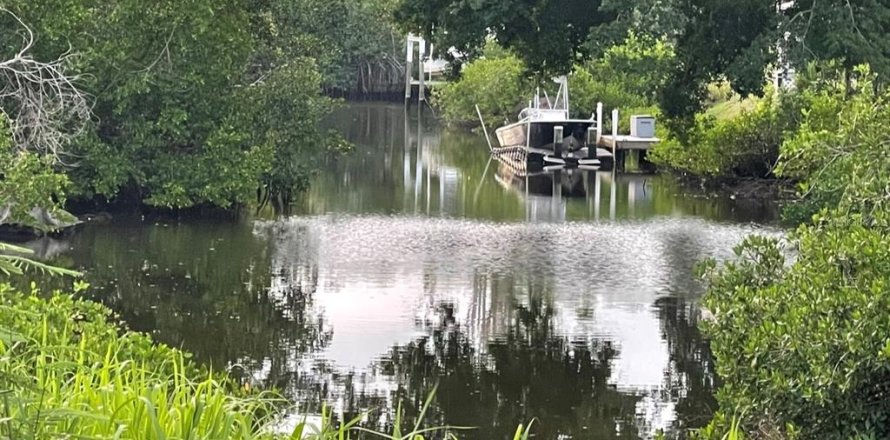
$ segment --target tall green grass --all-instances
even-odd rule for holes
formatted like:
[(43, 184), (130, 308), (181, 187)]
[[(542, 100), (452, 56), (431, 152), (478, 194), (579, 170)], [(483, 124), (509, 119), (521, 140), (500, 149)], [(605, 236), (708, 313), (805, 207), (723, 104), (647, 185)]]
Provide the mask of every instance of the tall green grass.
[(19, 439), (47, 438), (160, 439), (249, 439), (269, 437), (261, 428), (269, 423), (276, 398), (270, 395), (240, 393), (223, 375), (202, 371), (188, 360), (187, 354), (163, 345), (156, 345), (145, 335), (122, 331), (111, 321), (108, 311), (97, 304), (75, 300), (66, 295), (56, 295), (47, 300), (17, 292), (7, 285), (0, 286), (0, 438)]
[[(381, 438), (393, 440), (422, 440), (428, 437), (455, 439), (460, 427), (423, 427), (416, 421), (408, 431), (399, 406), (391, 433), (378, 432), (359, 426), (362, 417), (337, 424), (330, 410), (324, 409), (320, 426), (299, 423), (291, 432), (283, 433), (276, 429), (278, 411), (286, 402), (273, 393), (248, 391), (229, 380), (226, 375), (202, 369), (190, 360), (187, 353), (153, 342), (148, 336), (123, 330), (105, 307), (92, 302), (76, 300), (70, 295), (57, 293), (45, 299), (38, 296), (35, 287), (27, 294), (19, 292), (9, 285), (0, 283), (0, 440), (39, 439), (119, 439), (164, 440), (281, 439), (340, 440), (366, 438)], [(434, 398), (434, 391), (427, 399), (417, 420), (423, 420)], [(514, 440), (527, 440), (529, 430), (520, 426)], [(85, 283), (76, 283), (76, 289), (87, 288)]]

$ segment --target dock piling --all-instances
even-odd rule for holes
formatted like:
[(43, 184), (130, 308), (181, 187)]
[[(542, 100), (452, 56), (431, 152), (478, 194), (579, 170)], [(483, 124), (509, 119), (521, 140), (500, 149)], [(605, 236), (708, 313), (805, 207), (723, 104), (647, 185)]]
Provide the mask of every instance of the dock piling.
[(619, 150), (617, 141), (618, 137), (620, 121), (619, 116), (619, 109), (613, 109), (611, 116), (611, 125), (612, 139), (615, 140), (612, 150), (613, 156), (613, 167), (615, 170), (624, 171), (625, 161), (625, 155), (623, 150)]
[(554, 129), (554, 133), (553, 137), (555, 157), (562, 157), (562, 145), (564, 137), (564, 127), (560, 126), (556, 126)]
[(426, 50), (424, 40), (419, 43), (418, 59), (419, 59), (418, 65), (419, 71), (419, 87), (418, 96), (419, 102), (425, 101), (425, 87), (424, 83), (426, 74), (425, 69), (425, 54)]
[(406, 44), (406, 58), (405, 81), (405, 97), (406, 103), (410, 103), (411, 94), (412, 80), (413, 56), (414, 42), (410, 36), (409, 37)]
[(595, 144), (598, 146), (601, 141), (602, 136), (603, 124), (602, 126), (603, 120), (603, 104), (600, 102), (598, 102), (596, 108), (596, 133)]

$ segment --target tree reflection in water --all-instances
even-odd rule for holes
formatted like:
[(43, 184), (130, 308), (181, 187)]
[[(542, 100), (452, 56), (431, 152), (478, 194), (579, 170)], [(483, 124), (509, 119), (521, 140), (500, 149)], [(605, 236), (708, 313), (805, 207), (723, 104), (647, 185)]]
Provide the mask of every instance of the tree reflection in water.
[[(706, 421), (712, 409), (715, 378), (711, 356), (697, 328), (696, 286), (683, 275), (713, 245), (686, 234), (683, 228), (662, 236), (663, 261), (671, 267), (664, 293), (632, 298), (648, 310), (665, 345), (634, 346), (607, 331), (615, 324), (597, 322), (630, 300), (606, 288), (628, 280), (575, 279), (559, 270), (556, 254), (541, 252), (559, 245), (539, 240), (539, 251), (518, 252), (531, 233), (518, 227), (511, 245), (481, 242), (472, 235), (458, 241), (468, 243), (461, 252), (471, 252), (479, 246), (507, 248), (505, 261), (487, 266), (471, 265), (468, 273), (438, 261), (420, 263), (414, 255), (403, 256), (401, 272), (375, 260), (359, 260), (321, 248), (347, 236), (320, 235), (304, 223), (284, 224), (265, 234), (241, 223), (205, 223), (128, 225), (87, 228), (71, 239), (69, 258), (86, 271), (93, 297), (112, 307), (131, 328), (152, 333), (157, 340), (195, 352), (197, 359), (218, 369), (227, 368), (251, 382), (277, 388), (298, 403), (301, 412), (318, 412), (323, 402), (331, 404), (348, 419), (371, 410), (365, 421), (371, 427), (387, 429), (401, 400), (407, 420), (413, 420), (433, 386), (440, 385), (425, 424), (477, 426), (466, 438), (508, 438), (518, 424), (537, 419), (535, 431), (541, 438), (584, 438), (645, 437), (664, 426), (673, 434)], [(423, 337), (373, 336), (382, 346), (357, 364), (343, 366), (330, 356), (334, 333), (343, 337), (363, 328), (319, 305), (334, 296), (342, 302), (355, 280), (363, 280), (369, 270), (406, 277), (405, 290), (385, 300), (417, 317), (403, 324)], [(667, 351), (662, 382), (621, 382), (617, 366), (640, 357), (628, 355), (662, 347)], [(384, 252), (376, 243), (375, 254), (400, 255), (402, 244)], [(453, 261), (475, 261), (473, 254), (461, 256), (454, 249)], [(381, 286), (393, 285), (395, 278), (375, 279)], [(548, 266), (549, 270), (531, 270), (531, 263)], [(352, 223), (345, 230), (361, 229), (362, 223)], [(423, 246), (413, 251), (426, 256)]]
[(528, 422), (535, 418), (541, 421), (534, 432), (544, 438), (557, 438), (561, 434), (569, 434), (576, 438), (610, 438), (617, 432), (636, 432), (634, 409), (640, 397), (621, 393), (608, 384), (611, 361), (617, 353), (608, 340), (569, 340), (554, 333), (552, 306), (541, 297), (535, 297), (525, 305), (517, 304), (507, 333), (488, 343), (485, 353), (477, 353), (469, 339), (454, 322), (452, 305), (442, 304), (440, 308), (441, 321), (432, 330), (431, 336), (393, 350), (381, 363), (402, 387), (399, 391), (415, 412), (435, 382), (440, 384), (431, 423), (479, 427), (473, 434), (473, 438), (510, 438), (518, 423)]
[(112, 308), (131, 329), (150, 333), (157, 341), (192, 352), (197, 360), (216, 369), (229, 368), (235, 375), (260, 373), (274, 383), (291, 374), (294, 361), (306, 353), (319, 351), (327, 345), (331, 335), (326, 331), (311, 307), (316, 279), (310, 272), (299, 284), (279, 282), (283, 275), (270, 270), (271, 262), (267, 244), (254, 236), (249, 225), (224, 221), (180, 224), (160, 222), (137, 225), (120, 221), (118, 225), (88, 228), (72, 238), (70, 255), (92, 285), (88, 296)]

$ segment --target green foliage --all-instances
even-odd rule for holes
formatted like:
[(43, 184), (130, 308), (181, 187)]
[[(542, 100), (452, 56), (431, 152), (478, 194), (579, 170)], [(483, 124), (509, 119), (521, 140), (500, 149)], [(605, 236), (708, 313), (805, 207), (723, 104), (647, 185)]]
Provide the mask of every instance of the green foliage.
[(719, 395), (723, 413), (746, 411), (752, 426), (768, 425), (775, 431), (803, 438), (885, 438), (890, 435), (890, 338), (890, 199), (887, 192), (890, 182), (886, 127), (890, 119), (886, 96), (875, 94), (867, 72), (862, 70), (861, 89), (846, 101), (830, 82), (803, 92), (803, 100), (810, 103), (799, 132), (783, 144), (782, 174), (804, 178), (805, 200), (812, 197), (822, 209), (790, 237), (795, 260), (786, 262), (787, 248), (775, 240), (751, 237), (735, 250), (740, 259), (718, 270), (712, 261), (705, 269), (711, 283), (704, 302), (716, 317), (706, 328), (725, 384)]
[[(815, 77), (813, 70), (806, 77), (796, 105), (806, 109), (802, 114), (801, 128), (786, 140), (781, 149), (782, 158), (776, 173), (781, 176), (799, 181), (800, 201), (789, 208), (786, 213), (791, 220), (806, 221), (822, 208), (836, 206), (849, 187), (851, 178), (868, 179), (877, 186), (890, 180), (887, 174), (889, 141), (886, 131), (890, 118), (890, 93), (876, 93), (874, 83), (875, 77), (867, 67), (856, 68), (857, 74), (849, 86), (843, 72)], [(881, 163), (886, 164), (883, 168), (873, 166)]]
[(869, 226), (859, 214), (848, 216), (836, 211), (814, 226), (803, 226), (796, 234), (798, 253), (796, 262), (788, 269), (777, 241), (751, 237), (736, 250), (743, 260), (729, 264), (717, 276), (712, 276), (705, 304), (715, 313), (715, 321), (706, 328), (725, 384), (719, 393), (723, 411), (748, 409), (754, 420), (771, 422), (779, 426), (789, 423), (800, 428), (806, 437), (847, 438), (851, 433), (882, 438), (888, 435), (890, 407), (886, 398), (890, 367), (890, 316), (886, 313), (890, 305), (890, 235), (886, 226), (878, 229)]
[[(751, 95), (763, 96), (766, 79), (774, 67), (787, 65), (801, 71), (809, 62), (835, 60), (849, 72), (856, 64), (870, 63), (883, 84), (890, 74), (890, 40), (884, 37), (890, 22), (890, 5), (870, 0), (847, 0), (776, 2), (753, 0), (712, 0), (680, 1), (636, 0), (630, 2), (613, 0), (593, 1), (566, 0), (558, 1), (528, 1), (472, 2), (453, 0), (402, 0), (395, 14), (411, 30), (434, 38), (441, 47), (454, 46), (473, 58), (490, 34), (502, 45), (513, 50), (535, 74), (543, 76), (567, 72), (588, 57), (598, 58), (630, 31), (673, 42), (676, 56), (670, 64), (669, 73), (657, 92), (662, 112), (677, 129), (694, 123), (693, 116), (701, 111), (708, 94), (708, 85), (725, 79), (743, 99)], [(786, 10), (778, 11), (780, 3), (788, 3)]]
[[(698, 429), (691, 432), (689, 437), (693, 440), (743, 440), (747, 437), (742, 429), (742, 419), (739, 417), (733, 417), (729, 419), (722, 413), (718, 412), (707, 426)], [(794, 438), (792, 435), (787, 438)]]
[[(876, 71), (880, 82), (886, 82), (890, 73), (890, 42), (884, 37), (890, 22), (890, 7), (884, 3), (865, 0), (793, 1), (787, 10), (777, 14), (775, 2), (712, 0), (691, 2), (675, 2), (675, 12), (684, 18), (676, 39), (678, 63), (661, 95), (660, 103), (667, 117), (688, 121), (699, 110), (706, 97), (706, 85), (716, 80), (728, 79), (734, 90), (744, 97), (763, 94), (763, 86), (771, 67), (785, 63), (801, 71), (813, 61), (838, 61), (848, 73), (857, 64), (870, 63)], [(781, 52), (775, 49), (777, 42), (783, 46)]]
[(0, 242), (0, 273), (6, 276), (21, 275), (27, 270), (35, 271), (52, 275), (57, 275), (80, 276), (78, 272), (59, 267), (51, 266), (41, 262), (26, 257), (34, 252), (29, 249)]
[(392, 18), (395, 0), (271, 0), (251, 5), (257, 12), (253, 21), (257, 26), (256, 34), (268, 51), (264, 56), (281, 57), (291, 61), (313, 57), (322, 76), (322, 84), (327, 90), (371, 92), (381, 91), (381, 87), (398, 88), (404, 87), (403, 80), (404, 35), (394, 29)]
[(0, 284), (0, 358), (0, 388), (4, 391), (0, 406), (0, 428), (9, 438), (42, 438), (57, 437), (154, 439), (171, 438), (259, 438), (272, 436), (260, 433), (273, 402), (269, 397), (257, 396), (236, 397), (226, 379), (217, 374), (204, 373), (188, 360), (188, 355), (163, 345), (154, 345), (147, 336), (134, 333), (120, 333), (108, 310), (98, 304), (75, 300), (69, 295), (57, 294), (48, 300), (16, 292), (8, 284)]
[(784, 133), (792, 124), (780, 102), (764, 99), (758, 102), (753, 110), (742, 110), (736, 118), (720, 120), (708, 114), (700, 114), (696, 117), (694, 125), (681, 136), (673, 133), (653, 148), (649, 157), (654, 163), (677, 170), (701, 176), (736, 177), (765, 177), (771, 173), (778, 156)]
[(68, 178), (54, 169), (52, 159), (27, 151), (16, 152), (12, 147), (9, 134), (6, 130), (6, 121), (4, 116), (0, 113), (0, 225), (13, 224), (35, 228), (45, 231), (55, 230), (55, 225), (39, 221), (30, 214), (35, 207), (44, 210), (50, 215), (60, 220), (70, 222), (74, 218), (61, 208), (66, 199), (66, 192), (70, 184)]
[(735, 91), (743, 96), (762, 93), (768, 64), (775, 61), (775, 51), (770, 49), (779, 38), (779, 16), (776, 12), (776, 3), (756, 0), (707, 0), (696, 2), (681, 2), (676, 4), (686, 19), (676, 41), (677, 63), (660, 95), (660, 105), (666, 116), (672, 119), (687, 118), (699, 112), (707, 93), (707, 84), (722, 78), (727, 79)]
[(475, 107), (478, 105), (488, 128), (500, 126), (506, 120), (514, 120), (523, 106), (523, 100), (528, 98), (532, 92), (530, 82), (525, 76), (523, 62), (513, 55), (509, 55), (499, 58), (484, 58), (473, 61), (466, 66), (458, 80), (447, 84), (436, 91), (432, 101), (441, 108), (443, 117), (454, 124), (479, 125)]
[[(890, 42), (886, 37), (886, 29), (890, 28), (890, 7), (887, 3), (867, 0), (831, 0), (826, 2), (813, 0), (794, 1), (790, 9), (786, 11), (784, 19), (785, 30), (795, 36), (788, 41), (788, 52), (793, 65), (801, 69), (812, 61), (837, 60), (848, 73), (858, 64), (870, 64), (876, 73), (880, 82), (885, 83), (890, 79)], [(797, 18), (806, 15), (806, 20)]]
[[(83, 76), (78, 85), (94, 97), (95, 119), (87, 134), (68, 147), (78, 162), (65, 172), (72, 182), (72, 196), (113, 198), (122, 192), (151, 205), (174, 208), (209, 205), (226, 207), (247, 202), (268, 175), (282, 171), (273, 169), (277, 157), (293, 149), (293, 139), (307, 139), (301, 145), (304, 163), (288, 179), (304, 183), (318, 153), (306, 151), (309, 140), (329, 139), (321, 135), (317, 123), (330, 106), (320, 94), (321, 84), (315, 63), (295, 56), (301, 49), (319, 56), (328, 53), (313, 45), (305, 32), (281, 17), (292, 12), (282, 3), (199, 0), (186, 5), (170, 0), (155, 2), (128, 0), (107, 5), (59, 0), (39, 3), (15, 0), (9, 6), (39, 35), (36, 56), (51, 58), (70, 49), (79, 54), (72, 69)], [(318, 152), (340, 144), (339, 140), (314, 144)], [(13, 46), (17, 36), (12, 35), (0, 40), (0, 49)], [(295, 124), (288, 135), (282, 135), (280, 129), (286, 122)], [(274, 99), (268, 88), (278, 86), (280, 95)], [(283, 97), (308, 101), (285, 104)], [(285, 106), (301, 108), (296, 114)]]
[(576, 55), (585, 53), (588, 47), (583, 44), (587, 41), (591, 27), (610, 22), (616, 17), (613, 12), (601, 10), (601, 0), (526, 1), (510, 0), (491, 2), (468, 2), (460, 0), (402, 0), (396, 12), (396, 19), (414, 32), (431, 37), (438, 47), (454, 47), (466, 54), (477, 54), (490, 34), (497, 42), (517, 54), (531, 71), (541, 75), (564, 74), (571, 71), (577, 59)]
[[(584, 65), (578, 65), (569, 76), (570, 97), (572, 117), (589, 118), (594, 113), (598, 102), (602, 102), (606, 113), (615, 108), (621, 109), (621, 130), (626, 133), (629, 128), (629, 117), (633, 114), (658, 114), (654, 104), (655, 93), (664, 79), (673, 55), (669, 46), (661, 40), (630, 34), (624, 43), (608, 49), (601, 57)], [(443, 87), (435, 97), (435, 101), (443, 110), (443, 117), (449, 121), (476, 126), (478, 118), (474, 107), (477, 103), (489, 127), (498, 126), (506, 120), (514, 120), (519, 110), (528, 104), (524, 101), (533, 93), (532, 79), (525, 76), (523, 62), (509, 52), (494, 46), (490, 40), (484, 50), (485, 56), (468, 64), (459, 79)]]
[[(252, 143), (261, 147), (261, 152), (272, 155), (271, 166), (262, 170), (261, 181), (264, 188), (272, 195), (283, 198), (285, 202), (290, 199), (290, 195), (306, 189), (319, 164), (325, 157), (345, 151), (351, 148), (338, 132), (320, 130), (321, 118), (332, 110), (334, 103), (329, 99), (317, 93), (321, 86), (322, 76), (315, 68), (313, 59), (298, 59), (270, 73), (262, 82), (245, 93), (242, 132), (252, 133)], [(274, 115), (269, 114), (269, 109), (274, 109)]]
[(589, 61), (580, 68), (576, 68), (575, 75), (580, 83), (572, 82), (575, 103), (579, 103), (579, 96), (583, 96), (584, 109), (594, 108), (597, 101), (602, 102), (606, 109), (644, 107), (653, 106), (656, 102), (657, 95), (668, 75), (674, 59), (673, 48), (663, 40), (636, 34), (631, 32), (624, 41), (607, 49), (602, 56)]

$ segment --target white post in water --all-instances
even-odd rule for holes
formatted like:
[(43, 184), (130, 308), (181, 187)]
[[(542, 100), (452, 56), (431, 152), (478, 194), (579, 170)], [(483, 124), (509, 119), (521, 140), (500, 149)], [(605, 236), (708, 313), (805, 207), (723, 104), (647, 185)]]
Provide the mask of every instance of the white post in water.
[(426, 45), (424, 39), (419, 42), (418, 66), (419, 68), (419, 98), (418, 102), (425, 101), (425, 93), (424, 82), (426, 73), (425, 72), (425, 54), (426, 50), (425, 45)]
[(618, 109), (614, 109), (612, 112), (611, 123), (612, 121), (612, 131), (613, 141), (617, 143), (618, 132), (619, 124), (619, 113)]
[[(428, 60), (432, 61), (434, 57), (434, 46), (431, 42), (429, 49)], [(432, 70), (428, 72), (427, 73), (429, 82), (433, 80), (432, 75), (433, 74)]]
[(595, 144), (599, 145), (602, 136), (603, 108), (603, 104), (600, 102), (598, 102), (596, 108), (596, 135)]
[(568, 81), (567, 76), (563, 75), (561, 78), (562, 84), (564, 88), (564, 98), (566, 118), (567, 119), (571, 118), (570, 111), (569, 92)]
[(406, 43), (406, 59), (405, 82), (405, 99), (407, 103), (411, 96), (412, 76), (412, 70), (414, 42), (410, 34)]

